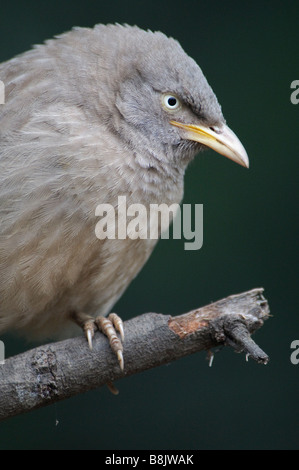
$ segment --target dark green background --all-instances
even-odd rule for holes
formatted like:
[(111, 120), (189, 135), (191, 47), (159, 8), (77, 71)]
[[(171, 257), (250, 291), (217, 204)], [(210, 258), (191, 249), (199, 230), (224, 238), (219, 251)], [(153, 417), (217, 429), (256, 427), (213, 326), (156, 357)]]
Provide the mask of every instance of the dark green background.
[[(297, 271), (298, 205), (297, 177), (298, 163), (299, 106), (290, 103), (290, 83), (298, 78), (299, 7), (296, 1), (273, 2), (176, 1), (100, 1), (85, 0), (19, 1), (1, 1), (0, 8), (0, 61), (5, 60), (54, 35), (65, 31), (76, 25), (92, 26), (96, 23), (119, 22), (162, 31), (178, 39), (186, 51), (199, 63), (218, 97), (228, 123), (241, 139), (249, 154), (251, 167), (247, 170), (210, 151), (200, 155), (188, 170), (185, 182), (185, 203), (204, 203), (204, 247), (198, 252), (184, 252), (183, 241), (161, 241), (144, 269), (127, 291), (115, 309), (125, 319), (150, 310), (175, 315), (235, 293), (263, 286), (270, 305), (273, 316), (254, 337), (272, 359), (268, 367), (260, 366), (227, 348), (216, 355), (213, 369), (208, 368), (204, 353), (199, 354), (119, 382), (120, 396), (114, 397), (104, 388), (0, 424), (0, 449), (299, 449), (299, 433), (298, 429), (299, 367), (290, 363), (290, 343), (299, 338), (298, 285)], [(15, 354), (29, 347), (25, 342), (5, 336), (7, 356)]]

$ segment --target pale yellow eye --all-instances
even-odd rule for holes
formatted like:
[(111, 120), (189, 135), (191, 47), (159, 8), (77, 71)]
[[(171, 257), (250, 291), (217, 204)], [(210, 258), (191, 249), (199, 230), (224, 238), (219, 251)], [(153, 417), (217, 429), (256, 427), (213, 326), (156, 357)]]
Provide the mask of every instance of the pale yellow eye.
[(172, 111), (177, 110), (180, 106), (181, 104), (179, 99), (174, 95), (170, 94), (167, 94), (163, 96), (163, 104), (166, 109)]

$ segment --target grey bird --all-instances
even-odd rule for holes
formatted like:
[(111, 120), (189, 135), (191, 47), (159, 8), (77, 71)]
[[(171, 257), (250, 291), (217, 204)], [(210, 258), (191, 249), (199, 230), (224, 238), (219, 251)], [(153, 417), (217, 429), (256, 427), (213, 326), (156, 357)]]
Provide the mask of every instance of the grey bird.
[(249, 166), (246, 151), (236, 136), (227, 126), (216, 97), (198, 65), (183, 50), (179, 43), (160, 32), (144, 31), (135, 26), (119, 25), (97, 25), (93, 28), (76, 28), (0, 65), (0, 80), (5, 84), (5, 104), (0, 106), (0, 332), (13, 329), (22, 331), (32, 337), (51, 337), (66, 329), (74, 322), (84, 329), (90, 346), (96, 329), (102, 331), (108, 338), (122, 370), (124, 366), (123, 347), (124, 332), (121, 318), (111, 312), (116, 302), (150, 256), (157, 240), (122, 238), (99, 240), (94, 233), (97, 220), (95, 213), (97, 205), (109, 203), (118, 211), (118, 195), (126, 196), (128, 204), (174, 204), (182, 201), (185, 168), (198, 152), (208, 147), (244, 166)]

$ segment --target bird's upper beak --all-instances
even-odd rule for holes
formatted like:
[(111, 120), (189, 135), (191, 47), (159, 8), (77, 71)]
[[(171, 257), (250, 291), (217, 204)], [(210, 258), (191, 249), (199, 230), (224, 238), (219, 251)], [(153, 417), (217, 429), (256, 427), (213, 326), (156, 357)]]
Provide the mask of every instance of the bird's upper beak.
[(184, 138), (201, 143), (241, 165), (245, 167), (249, 168), (249, 160), (245, 149), (239, 139), (229, 127), (225, 125), (218, 127), (208, 127), (190, 124), (185, 124), (171, 120), (170, 124), (184, 130)]

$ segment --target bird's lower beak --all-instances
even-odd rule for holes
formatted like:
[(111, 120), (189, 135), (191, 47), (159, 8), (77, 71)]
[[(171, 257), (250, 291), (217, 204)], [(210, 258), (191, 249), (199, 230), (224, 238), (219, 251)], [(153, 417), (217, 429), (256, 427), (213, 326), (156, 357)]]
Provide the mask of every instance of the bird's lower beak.
[(170, 124), (184, 130), (183, 138), (201, 143), (241, 165), (245, 167), (249, 168), (249, 160), (245, 149), (239, 139), (229, 127), (225, 125), (218, 127), (209, 127), (185, 124), (175, 121), (170, 121)]

